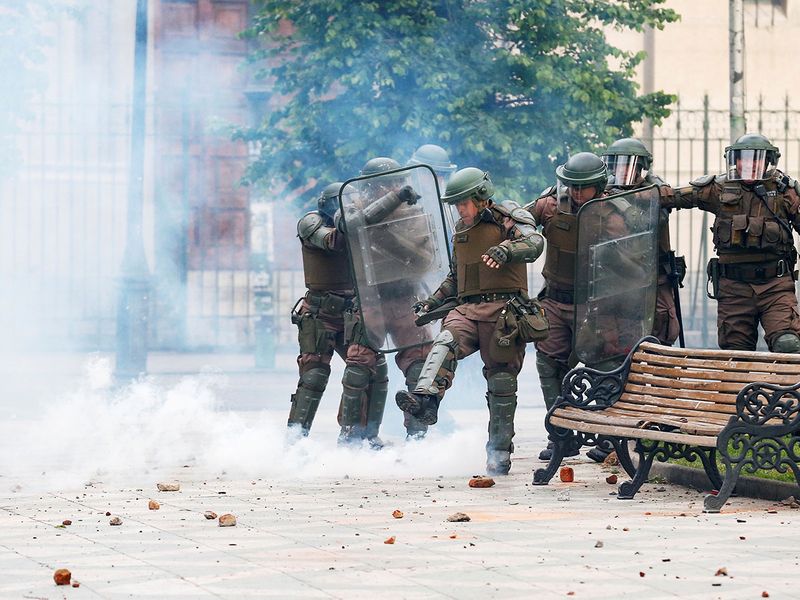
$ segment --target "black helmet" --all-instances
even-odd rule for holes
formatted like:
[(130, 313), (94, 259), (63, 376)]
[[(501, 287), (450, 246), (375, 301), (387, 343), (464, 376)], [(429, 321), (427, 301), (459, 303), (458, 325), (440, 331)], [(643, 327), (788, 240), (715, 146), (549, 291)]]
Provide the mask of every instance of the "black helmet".
[(613, 180), (613, 185), (620, 187), (628, 187), (638, 184), (650, 169), (652, 162), (652, 155), (647, 149), (643, 142), (635, 138), (622, 138), (612, 143), (603, 154), (603, 159)]
[(339, 192), (343, 184), (342, 182), (335, 182), (327, 185), (322, 191), (317, 201), (318, 206), (318, 210), (321, 214), (330, 219), (333, 219), (335, 214), (339, 207), (338, 198)]
[(571, 187), (586, 187), (593, 186), (597, 189), (598, 193), (604, 191), (608, 178), (608, 174), (606, 165), (600, 157), (590, 152), (580, 152), (570, 157), (565, 164), (558, 166), (556, 170), (556, 177), (565, 185)]
[(741, 136), (732, 144), (725, 148), (724, 154), (727, 164), (727, 176), (729, 180), (743, 180), (748, 181), (761, 180), (771, 170), (776, 168), (781, 155), (779, 149), (773, 145), (766, 137), (760, 134), (746, 134)]
[(494, 186), (488, 173), (474, 167), (468, 167), (455, 172), (447, 183), (445, 194), (441, 198), (442, 202), (448, 204), (456, 204), (461, 201), (471, 198), (479, 202), (485, 201), (491, 198), (494, 193)]
[(446, 178), (456, 170), (456, 165), (451, 163), (447, 151), (440, 146), (432, 144), (425, 144), (416, 149), (408, 161), (406, 165), (428, 165), (439, 175)]

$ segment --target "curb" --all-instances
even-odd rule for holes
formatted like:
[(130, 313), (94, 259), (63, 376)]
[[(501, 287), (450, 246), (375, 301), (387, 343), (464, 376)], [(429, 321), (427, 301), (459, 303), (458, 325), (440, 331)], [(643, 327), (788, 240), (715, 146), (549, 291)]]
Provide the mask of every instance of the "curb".
[[(796, 484), (746, 476), (740, 476), (737, 481), (736, 488), (736, 495), (767, 500), (780, 501), (784, 500), (790, 496), (800, 499), (800, 488)], [(696, 469), (680, 465), (664, 463), (654, 463), (651, 467), (650, 476), (660, 476), (670, 483), (692, 488), (702, 491), (708, 491), (711, 485), (703, 469)]]

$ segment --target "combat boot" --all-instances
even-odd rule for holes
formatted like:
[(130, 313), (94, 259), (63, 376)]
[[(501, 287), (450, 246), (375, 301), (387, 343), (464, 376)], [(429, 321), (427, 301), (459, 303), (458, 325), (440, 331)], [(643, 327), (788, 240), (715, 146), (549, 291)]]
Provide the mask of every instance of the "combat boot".
[(403, 411), (409, 413), (419, 421), (423, 425), (432, 425), (436, 423), (438, 419), (438, 411), (440, 400), (437, 395), (412, 392), (402, 390), (397, 392), (395, 398), (397, 406)]
[(317, 363), (301, 373), (296, 392), (291, 397), (291, 406), (287, 424), (291, 428), (299, 428), (302, 436), (308, 435), (323, 394), (326, 388), (330, 372), (330, 366), (321, 363)]
[[(537, 352), (536, 360), (536, 364), (546, 408), (549, 411), (555, 403), (559, 395), (563, 378), (568, 371), (566, 367), (541, 352)], [(548, 441), (547, 447), (541, 451), (538, 456), (539, 460), (548, 461), (552, 458), (553, 450), (553, 441)], [(574, 444), (570, 444), (565, 457), (575, 456), (579, 454), (579, 448)]]
[(383, 417), (388, 389), (388, 370), (385, 355), (379, 355), (375, 368), (375, 372), (367, 392), (368, 403), (367, 412), (367, 422), (363, 432), (363, 437), (368, 441), (370, 449), (375, 450), (379, 450), (383, 448), (385, 444), (378, 435)]
[(356, 443), (360, 444), (365, 434), (365, 429), (362, 425), (362, 415), (367, 404), (367, 391), (371, 378), (371, 373), (369, 369), (361, 365), (346, 365), (342, 380), (343, 390), (339, 409), (338, 420), (341, 430), (338, 440), (338, 444), (347, 445)]
[[(404, 424), (407, 434), (406, 440), (420, 440), (424, 438), (427, 432), (428, 427), (420, 422), (415, 416), (408, 412), (404, 412)], [(421, 359), (412, 363), (406, 372), (405, 381), (408, 392), (413, 393), (418, 383), (424, 363)]]
[(517, 380), (514, 374), (504, 371), (491, 374), (487, 379), (488, 391), (486, 397), (489, 410), (488, 441), (486, 445), (487, 456), (486, 471), (488, 475), (507, 475), (511, 467), (511, 455), (513, 451), (514, 417), (517, 404)]

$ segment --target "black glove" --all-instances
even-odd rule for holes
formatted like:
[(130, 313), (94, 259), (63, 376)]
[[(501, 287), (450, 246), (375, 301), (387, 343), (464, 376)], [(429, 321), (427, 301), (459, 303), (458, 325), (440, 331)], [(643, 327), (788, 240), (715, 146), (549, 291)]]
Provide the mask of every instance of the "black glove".
[(442, 304), (441, 301), (433, 297), (426, 298), (428, 299), (418, 301), (412, 305), (412, 310), (416, 313), (425, 312), (429, 312)]
[(417, 200), (421, 198), (410, 185), (406, 185), (397, 192), (401, 202), (405, 202), (409, 205), (413, 205), (417, 203)]
[(497, 245), (491, 247), (487, 250), (485, 254), (490, 258), (499, 264), (503, 264), (507, 263), (510, 257), (510, 253), (506, 247)]

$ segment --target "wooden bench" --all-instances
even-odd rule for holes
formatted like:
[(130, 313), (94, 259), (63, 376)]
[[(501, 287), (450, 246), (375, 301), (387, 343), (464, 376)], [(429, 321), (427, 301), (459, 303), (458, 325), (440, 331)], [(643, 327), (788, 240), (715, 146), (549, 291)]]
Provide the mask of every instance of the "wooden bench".
[[(656, 338), (646, 337), (639, 341), (619, 368), (607, 373), (584, 367), (574, 369), (564, 378), (560, 396), (545, 418), (545, 426), (554, 444), (553, 455), (546, 468), (535, 470), (533, 484), (544, 485), (550, 481), (568, 450), (574, 450), (576, 445), (596, 446), (603, 438), (613, 445), (622, 466), (632, 479), (619, 486), (618, 499), (632, 499), (647, 478), (654, 459), (664, 462), (672, 458), (700, 459), (712, 485), (719, 493), (705, 497), (705, 512), (719, 512), (733, 491), (740, 473), (762, 469), (791, 470), (800, 485), (800, 438), (794, 435), (800, 428), (800, 355), (776, 353), (675, 348), (658, 344)], [(627, 443), (634, 440), (639, 463), (634, 467)], [(717, 455), (722, 459), (724, 474), (717, 467)]]

